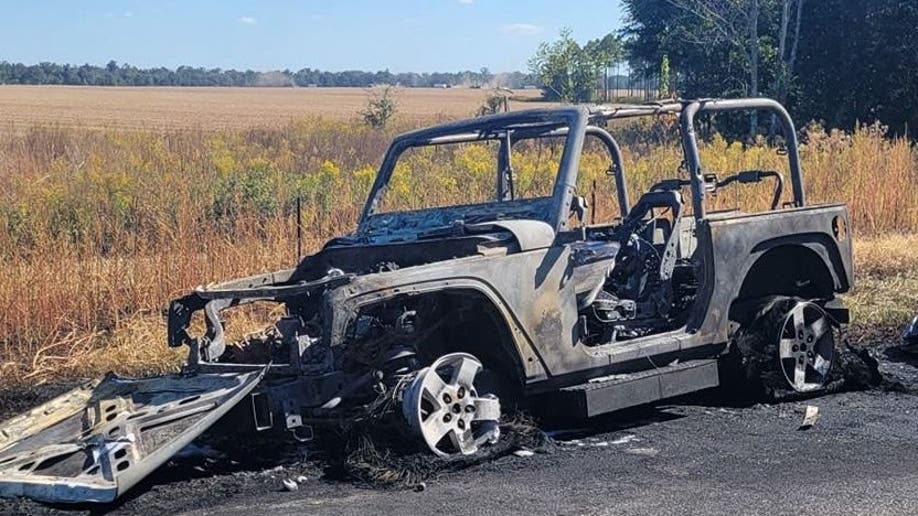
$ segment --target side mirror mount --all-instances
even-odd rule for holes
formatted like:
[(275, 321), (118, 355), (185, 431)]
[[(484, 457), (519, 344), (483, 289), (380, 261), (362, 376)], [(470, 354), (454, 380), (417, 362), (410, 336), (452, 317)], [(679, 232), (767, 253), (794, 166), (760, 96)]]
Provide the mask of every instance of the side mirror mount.
[(584, 222), (586, 215), (586, 211), (588, 207), (588, 203), (584, 197), (579, 195), (572, 198), (570, 210), (572, 214), (575, 214), (581, 224)]

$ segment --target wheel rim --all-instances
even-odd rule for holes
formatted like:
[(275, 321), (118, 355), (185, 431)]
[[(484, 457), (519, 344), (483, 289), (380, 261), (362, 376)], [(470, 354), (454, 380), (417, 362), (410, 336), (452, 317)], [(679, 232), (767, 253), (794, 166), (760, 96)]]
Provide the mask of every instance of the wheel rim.
[(475, 454), (481, 444), (496, 442), (499, 434), (500, 403), (494, 395), (479, 395), (474, 383), (475, 378), (482, 368), (482, 364), (474, 356), (464, 353), (447, 354), (434, 362), (431, 366), (420, 371), (405, 392), (402, 406), (403, 414), (409, 426), (425, 443), (432, 452), (440, 456)]
[(819, 389), (825, 386), (834, 360), (835, 340), (834, 331), (828, 316), (822, 308), (812, 302), (799, 302), (790, 310), (784, 320), (779, 338), (779, 355), (782, 369), (789, 384), (796, 392), (807, 392)]

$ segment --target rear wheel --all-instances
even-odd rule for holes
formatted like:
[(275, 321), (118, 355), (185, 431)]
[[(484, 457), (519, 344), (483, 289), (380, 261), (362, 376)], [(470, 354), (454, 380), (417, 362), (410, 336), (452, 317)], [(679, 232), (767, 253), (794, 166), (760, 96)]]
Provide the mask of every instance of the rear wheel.
[(815, 302), (781, 297), (766, 302), (755, 318), (737, 331), (728, 360), (735, 369), (734, 373), (753, 393), (770, 400), (782, 399), (794, 393), (811, 393), (823, 390), (829, 382), (836, 356), (837, 330), (828, 314)]

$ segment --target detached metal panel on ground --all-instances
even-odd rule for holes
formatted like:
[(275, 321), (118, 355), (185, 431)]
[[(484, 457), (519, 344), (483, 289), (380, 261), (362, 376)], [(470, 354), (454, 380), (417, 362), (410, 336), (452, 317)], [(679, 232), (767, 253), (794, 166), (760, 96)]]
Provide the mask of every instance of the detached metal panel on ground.
[(84, 385), (7, 422), (0, 426), (0, 496), (24, 496), (43, 501), (64, 503), (112, 501), (151, 473), (208, 428), (240, 401), (260, 382), (264, 371), (245, 373), (180, 375), (143, 379), (127, 379), (111, 375), (101, 381)]

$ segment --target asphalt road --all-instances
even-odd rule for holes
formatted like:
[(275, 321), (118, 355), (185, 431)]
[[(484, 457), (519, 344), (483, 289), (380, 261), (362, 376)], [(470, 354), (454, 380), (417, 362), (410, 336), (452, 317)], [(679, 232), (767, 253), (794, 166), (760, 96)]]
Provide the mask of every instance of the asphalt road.
[[(905, 389), (833, 394), (801, 402), (743, 407), (725, 405), (715, 396), (701, 396), (615, 415), (592, 423), (588, 427), (554, 434), (556, 444), (544, 452), (525, 457), (511, 455), (427, 480), (425, 490), (372, 489), (327, 479), (311, 460), (277, 469), (227, 472), (215, 475), (185, 465), (156, 475), (117, 506), (96, 508), (96, 512), (110, 511), (117, 514), (185, 513), (199, 515), (308, 514), (653, 514), (917, 514), (918, 505), (918, 360), (892, 351), (880, 367), (887, 377), (905, 384)], [(0, 503), (0, 513), (59, 513), (61, 509), (22, 501)], [(806, 405), (819, 406), (819, 419), (810, 430), (799, 430)], [(281, 480), (302, 475), (308, 477), (294, 493), (281, 490)], [(86, 512), (92, 508), (80, 507), (67, 510), (67, 514)]]
[(627, 430), (600, 431), (577, 444), (562, 444), (555, 452), (524, 458), (510, 456), (438, 479), (422, 492), (390, 492), (352, 488), (330, 489), (319, 482), (295, 493), (271, 493), (260, 496), (223, 500), (211, 507), (191, 512), (201, 515), (217, 512), (230, 515), (273, 514), (624, 514), (820, 514), (915, 514), (918, 510), (918, 398), (912, 395), (881, 393), (849, 393), (809, 402), (820, 407), (821, 416), (812, 430), (798, 431), (804, 404), (736, 409), (698, 405), (664, 407)]

